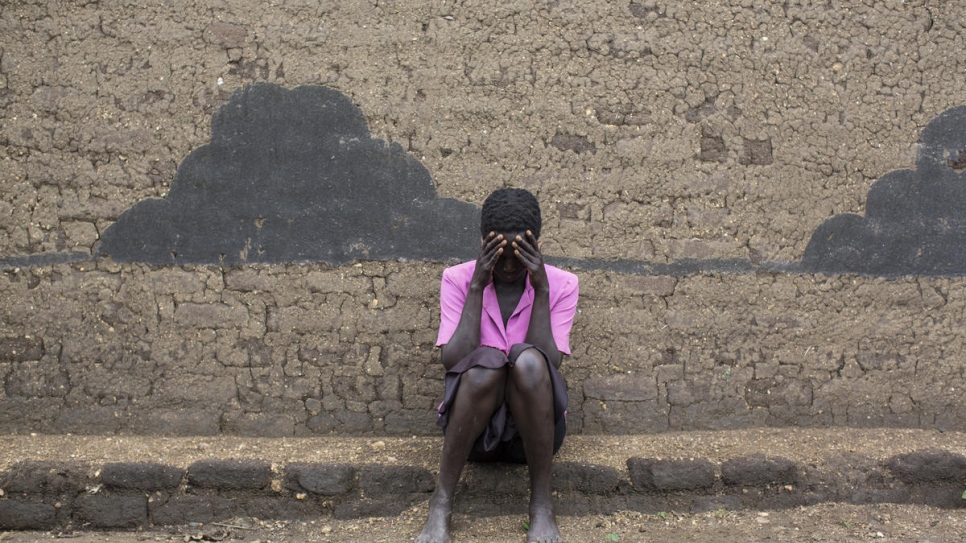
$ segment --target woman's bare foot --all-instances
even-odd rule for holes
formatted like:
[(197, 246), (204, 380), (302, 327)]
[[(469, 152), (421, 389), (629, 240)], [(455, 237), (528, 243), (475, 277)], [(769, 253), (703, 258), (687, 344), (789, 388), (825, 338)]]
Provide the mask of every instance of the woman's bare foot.
[(450, 534), (451, 530), (452, 506), (451, 502), (444, 500), (438, 500), (434, 495), (430, 501), (430, 507), (427, 521), (421, 532), (415, 539), (415, 543), (451, 543), (452, 539)]
[(527, 537), (527, 543), (561, 543), (563, 540), (556, 523), (553, 511), (552, 506), (548, 505), (533, 505), (530, 509), (530, 524)]

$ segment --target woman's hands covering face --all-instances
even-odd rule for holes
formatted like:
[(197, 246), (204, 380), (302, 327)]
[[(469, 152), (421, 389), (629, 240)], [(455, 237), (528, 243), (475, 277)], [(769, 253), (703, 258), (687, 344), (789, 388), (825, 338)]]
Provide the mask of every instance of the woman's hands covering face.
[(483, 289), (492, 282), (494, 269), (498, 266), (505, 252), (509, 249), (513, 251), (512, 255), (526, 270), (530, 277), (531, 286), (536, 290), (545, 290), (549, 288), (544, 261), (540, 250), (541, 244), (530, 230), (522, 234), (517, 234), (512, 241), (508, 241), (505, 235), (491, 232), (483, 238), (479, 255), (471, 282), (472, 286)]

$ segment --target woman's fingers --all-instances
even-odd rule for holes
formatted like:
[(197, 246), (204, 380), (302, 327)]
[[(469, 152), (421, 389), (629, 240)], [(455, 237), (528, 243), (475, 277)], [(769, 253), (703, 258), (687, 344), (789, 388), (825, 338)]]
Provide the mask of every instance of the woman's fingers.
[(536, 246), (536, 241), (531, 232), (527, 231), (528, 240), (521, 236), (517, 236), (513, 244), (516, 256), (530, 269), (539, 266), (542, 261), (542, 256)]
[(502, 235), (495, 235), (491, 232), (489, 240), (485, 242), (481, 252), (480, 260), (487, 269), (492, 269), (502, 253), (503, 253), (506, 242)]

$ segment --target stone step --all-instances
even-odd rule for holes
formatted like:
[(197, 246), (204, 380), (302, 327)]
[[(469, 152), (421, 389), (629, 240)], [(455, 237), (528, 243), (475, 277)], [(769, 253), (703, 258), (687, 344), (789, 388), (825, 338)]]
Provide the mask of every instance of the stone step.
[[(212, 522), (238, 517), (267, 519), (350, 518), (397, 515), (408, 509), (424, 505), (432, 490), (441, 444), (441, 438), (333, 437), (310, 439), (221, 437), (165, 438), (139, 436), (12, 436), (0, 438), (0, 530), (119, 529)], [(571, 436), (554, 463), (553, 486), (559, 515), (605, 514), (622, 510), (648, 513), (787, 508), (826, 502), (853, 503), (914, 503), (942, 507), (962, 507), (966, 478), (966, 433), (867, 429), (766, 429), (629, 436)], [(456, 511), (476, 515), (522, 514), (526, 511), (527, 477), (525, 465), (469, 464), (460, 483)]]

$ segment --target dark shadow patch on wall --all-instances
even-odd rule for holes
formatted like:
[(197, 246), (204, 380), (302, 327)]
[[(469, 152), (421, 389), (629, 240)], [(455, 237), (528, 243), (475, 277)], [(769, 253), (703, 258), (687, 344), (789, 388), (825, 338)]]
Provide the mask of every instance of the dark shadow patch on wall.
[(827, 220), (815, 230), (802, 258), (802, 270), (806, 272), (833, 273), (851, 273), (889, 277), (908, 275), (939, 276), (966, 276), (966, 175), (963, 170), (966, 165), (966, 105), (946, 110), (930, 122), (922, 132), (915, 170), (901, 170), (888, 173), (873, 184), (868, 194), (865, 217), (854, 214), (837, 215)]
[(769, 165), (773, 163), (773, 156), (772, 143), (770, 139), (762, 140), (754, 140), (744, 139), (744, 152), (740, 160), (740, 164), (745, 165)]
[(708, 133), (703, 133), (700, 142), (700, 152), (697, 158), (703, 162), (726, 162), (728, 155), (728, 150), (723, 138), (720, 136)]
[(479, 207), (453, 199), (439, 198), (428, 170), (398, 144), (371, 138), (363, 112), (349, 98), (335, 90), (318, 86), (304, 86), (289, 90), (270, 84), (255, 84), (239, 90), (212, 117), (212, 141), (190, 153), (179, 167), (167, 198), (143, 200), (125, 212), (103, 233), (99, 253), (120, 261), (156, 264), (219, 264), (317, 262), (340, 264), (361, 259), (453, 260), (474, 258), (479, 242)]
[(587, 153), (596, 154), (596, 145), (585, 136), (582, 136), (557, 132), (549, 143), (558, 150), (565, 151), (570, 150), (577, 154)]

